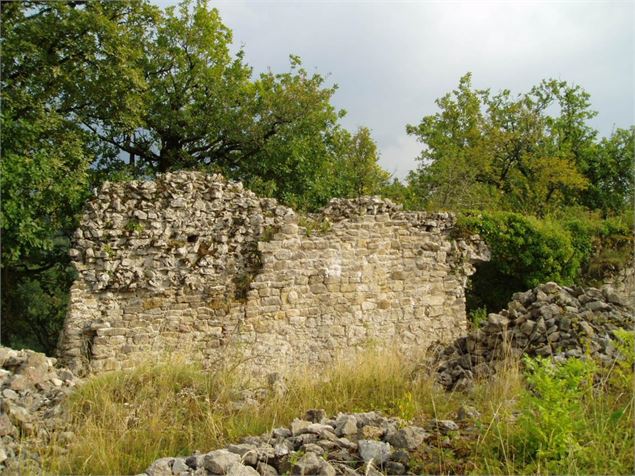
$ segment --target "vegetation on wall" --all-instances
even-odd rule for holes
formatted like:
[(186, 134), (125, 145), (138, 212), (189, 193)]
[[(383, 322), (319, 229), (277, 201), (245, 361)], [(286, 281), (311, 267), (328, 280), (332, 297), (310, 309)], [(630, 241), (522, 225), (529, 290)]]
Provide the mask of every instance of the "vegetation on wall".
[(582, 282), (595, 285), (594, 279), (600, 278), (607, 272), (614, 272), (630, 264), (633, 258), (633, 221), (619, 217), (605, 220), (586, 217), (574, 219), (543, 219), (511, 212), (489, 212), (465, 211), (458, 216), (457, 233), (464, 236), (477, 233), (485, 239), (491, 251), (491, 261), (478, 265), (478, 270), (471, 280), (471, 287), (468, 293), (468, 309), (476, 309), (484, 306), (492, 312), (503, 308), (514, 292), (532, 288), (541, 283), (552, 281), (567, 285)]

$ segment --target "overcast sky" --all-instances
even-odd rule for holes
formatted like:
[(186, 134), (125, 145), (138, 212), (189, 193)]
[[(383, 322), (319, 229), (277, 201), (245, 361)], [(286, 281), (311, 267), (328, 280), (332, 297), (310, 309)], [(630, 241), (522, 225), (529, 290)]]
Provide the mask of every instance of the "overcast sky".
[[(579, 84), (590, 93), (594, 109), (600, 113), (592, 123), (603, 135), (609, 135), (614, 127), (627, 127), (634, 124), (634, 45), (635, 1), (506, 2), (344, 1), (242, 1), (210, 1), (220, 12), (225, 24), (233, 30), (235, 44), (244, 46), (247, 62), (258, 72), (271, 68), (275, 73), (288, 70), (288, 57), (290, 53), (300, 55), (306, 68), (328, 76), (339, 88), (332, 102), (348, 112), (342, 123), (352, 131), (362, 125), (370, 127), (379, 146), (382, 166), (401, 179), (413, 167), (421, 146), (405, 132), (405, 124), (417, 124), (422, 116), (437, 111), (434, 100), (453, 89), (462, 75), (469, 71), (473, 73), (473, 85), (478, 88), (510, 89), (515, 93), (524, 92), (544, 78), (555, 78)], [(175, 0), (152, 0), (162, 6), (177, 4)]]

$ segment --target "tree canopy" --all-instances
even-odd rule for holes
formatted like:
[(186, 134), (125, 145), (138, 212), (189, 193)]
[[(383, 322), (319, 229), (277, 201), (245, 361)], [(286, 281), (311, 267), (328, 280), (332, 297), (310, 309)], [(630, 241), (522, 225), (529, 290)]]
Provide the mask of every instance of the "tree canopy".
[(509, 89), (493, 94), (489, 89), (477, 90), (472, 87), (470, 73), (460, 78), (459, 87), (436, 101), (440, 112), (423, 117), (419, 125), (408, 125), (406, 130), (424, 144), (418, 169), (410, 175), (410, 181), (421, 202), (433, 207), (452, 209), (480, 208), (510, 210), (542, 216), (564, 207), (578, 205), (616, 211), (626, 209), (632, 197), (633, 185), (625, 166), (632, 154), (633, 130), (618, 129), (611, 138), (597, 141), (597, 133), (587, 122), (597, 114), (590, 109), (589, 95), (581, 87), (554, 80), (545, 80), (525, 94), (513, 96)]
[[(334, 196), (352, 196), (361, 191), (377, 191), (385, 172), (378, 167), (376, 148), (368, 130), (351, 135), (338, 122), (344, 114), (330, 103), (337, 86), (328, 84), (322, 74), (306, 72), (299, 57), (291, 55), (289, 71), (255, 74), (244, 58), (244, 51), (232, 47), (232, 33), (208, 2), (186, 0), (162, 11), (145, 0), (99, 1), (55, 1), (2, 2), (2, 13), (2, 155), (1, 172), (2, 202), (0, 220), (2, 228), (2, 338), (4, 342), (31, 336), (21, 343), (52, 352), (73, 274), (66, 253), (77, 216), (92, 189), (105, 179), (148, 178), (157, 173), (180, 168), (198, 168), (221, 172), (230, 178), (242, 180), (254, 190), (303, 209), (316, 209)], [(36, 309), (28, 304), (27, 293), (40, 303)]]

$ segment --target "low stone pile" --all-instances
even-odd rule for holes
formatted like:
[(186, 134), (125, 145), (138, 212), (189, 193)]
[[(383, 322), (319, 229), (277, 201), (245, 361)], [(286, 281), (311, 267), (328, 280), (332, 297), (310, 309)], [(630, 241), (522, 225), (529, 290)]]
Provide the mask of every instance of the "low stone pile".
[[(411, 453), (423, 446), (450, 447), (449, 433), (459, 431), (460, 425), (451, 420), (429, 420), (424, 427), (412, 426), (397, 418), (387, 418), (376, 412), (352, 414), (338, 414), (336, 418), (328, 418), (323, 410), (309, 410), (303, 419), (295, 419), (289, 427), (277, 428), (259, 437), (245, 437), (240, 443), (204, 454), (200, 453), (187, 457), (162, 458), (154, 462), (143, 474), (149, 476), (223, 475), (240, 476), (275, 476), (279, 474), (302, 475), (369, 475), (378, 476), (382, 474), (397, 475), (412, 474)], [(458, 416), (467, 422), (476, 416), (469, 407), (460, 411)]]
[(551, 356), (557, 359), (573, 357), (582, 357), (588, 353), (606, 364), (611, 364), (618, 355), (614, 343), (616, 329), (632, 329), (635, 321), (632, 307), (624, 296), (607, 287), (601, 289), (563, 286), (550, 282), (525, 292), (514, 294), (506, 309), (498, 313), (489, 314), (487, 322), (484, 326), (457, 340), (436, 354), (435, 363), (439, 382), (447, 389), (464, 389), (477, 377), (486, 377), (495, 373), (497, 366), (509, 356), (519, 357), (524, 354), (531, 356)]
[[(63, 421), (61, 402), (70, 392), (77, 383), (76, 377), (68, 369), (59, 369), (55, 367), (56, 359), (47, 357), (43, 354), (28, 350), (15, 350), (0, 346), (0, 472), (16, 472), (25, 468), (33, 468), (39, 466), (36, 454), (30, 452), (24, 441), (34, 442), (39, 441), (46, 442), (53, 430), (62, 427)], [(72, 435), (63, 435), (68, 439)]]

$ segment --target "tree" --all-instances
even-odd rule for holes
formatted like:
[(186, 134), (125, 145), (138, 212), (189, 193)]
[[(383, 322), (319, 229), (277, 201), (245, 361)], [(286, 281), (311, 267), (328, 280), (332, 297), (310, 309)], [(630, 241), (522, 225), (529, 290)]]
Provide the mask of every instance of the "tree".
[(378, 163), (379, 157), (376, 144), (372, 138), (370, 130), (366, 127), (360, 127), (353, 136), (346, 131), (341, 138), (340, 149), (336, 157), (335, 170), (341, 182), (339, 196), (358, 197), (365, 195), (375, 195), (380, 193), (383, 187), (387, 185), (390, 174), (381, 168)]
[[(94, 159), (94, 149), (89, 133), (72, 119), (72, 115), (86, 99), (76, 95), (75, 84), (79, 77), (92, 68), (107, 73), (115, 68), (104, 62), (100, 47), (123, 59), (126, 55), (124, 37), (131, 41), (131, 30), (119, 26), (120, 22), (131, 15), (138, 16), (136, 9), (140, 4), (102, 4), (77, 2), (62, 3), (16, 2), (2, 4), (2, 109), (0, 117), (2, 132), (2, 160), (0, 164), (2, 251), (2, 342), (12, 342), (19, 338), (21, 342), (51, 353), (55, 345), (55, 330), (63, 315), (72, 273), (66, 254), (70, 234), (76, 226), (76, 216), (89, 192), (89, 168)], [(100, 85), (101, 97), (115, 101), (118, 92), (114, 83), (109, 87)], [(35, 303), (39, 306), (37, 312), (33, 311)]]
[(2, 342), (33, 346), (49, 353), (53, 350), (73, 275), (66, 252), (82, 206), (91, 189), (105, 179), (148, 178), (159, 172), (181, 168), (198, 168), (219, 171), (252, 187), (300, 208), (315, 209), (339, 193), (338, 154), (343, 153), (341, 138), (349, 134), (337, 124), (343, 113), (329, 103), (336, 87), (327, 85), (323, 76), (306, 72), (299, 58), (292, 56), (289, 72), (266, 72), (255, 78), (241, 51), (231, 54), (232, 33), (222, 22), (216, 9), (209, 8), (206, 1), (187, 1), (162, 11), (143, 0), (100, 1), (94, 0), (69, 0), (57, 2), (2, 2), (2, 123), (2, 203), (0, 221), (2, 228)]
[[(288, 201), (303, 195), (323, 162), (320, 152), (341, 115), (329, 103), (335, 87), (324, 87), (324, 78), (317, 74), (309, 75), (302, 67), (299, 58), (291, 56), (291, 68), (288, 73), (276, 74), (269, 71), (252, 80), (252, 69), (245, 64), (243, 52), (230, 53), (232, 33), (222, 22), (217, 10), (208, 8), (207, 2), (184, 1), (176, 8), (170, 7), (147, 26), (143, 41), (133, 47), (137, 50), (129, 64), (137, 80), (126, 93), (127, 107), (113, 111), (109, 103), (99, 101), (77, 112), (76, 118), (106, 145), (112, 147), (113, 153), (100, 161), (103, 167), (110, 169), (121, 151), (129, 154), (131, 167), (136, 175), (150, 174), (178, 168), (211, 167), (229, 176), (267, 188), (278, 197)], [(93, 80), (83, 83), (82, 88), (91, 93)]]
[[(589, 109), (588, 94), (577, 86), (571, 86), (564, 82), (545, 81), (525, 94), (513, 97), (507, 89), (493, 95), (490, 90), (473, 90), (469, 73), (461, 78), (458, 88), (437, 101), (440, 112), (423, 118), (418, 126), (407, 125), (407, 132), (414, 135), (425, 145), (419, 159), (421, 166), (408, 179), (425, 204), (437, 208), (462, 209), (471, 208), (502, 209), (542, 215), (559, 208), (577, 203), (589, 182), (582, 172), (596, 133), (585, 123), (595, 114)], [(558, 110), (554, 116), (547, 114), (554, 108)]]
[(605, 217), (613, 213), (619, 213), (628, 209), (632, 209), (634, 197), (634, 186), (633, 165), (635, 149), (635, 126), (628, 129), (618, 129), (608, 138), (604, 138), (598, 143), (593, 145), (592, 153), (589, 153), (584, 165), (584, 174), (589, 180), (589, 186), (582, 195), (582, 203), (592, 209), (600, 209)]

